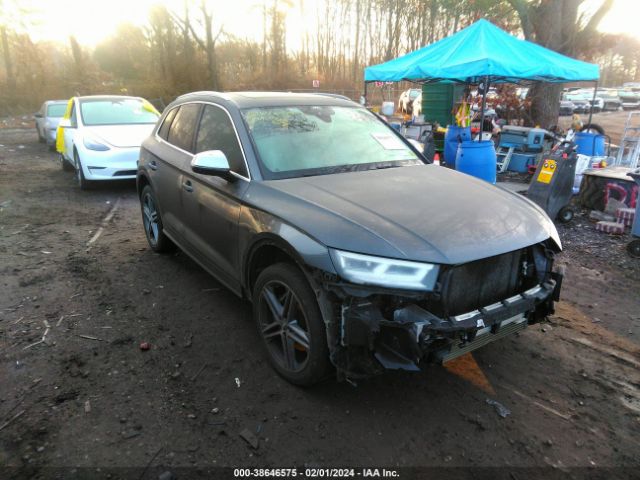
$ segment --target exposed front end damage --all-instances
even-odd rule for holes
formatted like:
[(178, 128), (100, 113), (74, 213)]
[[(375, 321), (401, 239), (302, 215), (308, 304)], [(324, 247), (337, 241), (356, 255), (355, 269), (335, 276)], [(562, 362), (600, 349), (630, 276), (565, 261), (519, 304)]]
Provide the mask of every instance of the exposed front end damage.
[(528, 325), (541, 321), (554, 312), (554, 301), (558, 300), (563, 275), (553, 271), (553, 252), (542, 243), (522, 250), (464, 264), (441, 268), (435, 289), (431, 292), (409, 292), (354, 285), (326, 275), (318, 279), (321, 285), (319, 297), (326, 323), (331, 359), (342, 378), (361, 378), (380, 373), (386, 369), (418, 370), (420, 362), (445, 362), (523, 329)]

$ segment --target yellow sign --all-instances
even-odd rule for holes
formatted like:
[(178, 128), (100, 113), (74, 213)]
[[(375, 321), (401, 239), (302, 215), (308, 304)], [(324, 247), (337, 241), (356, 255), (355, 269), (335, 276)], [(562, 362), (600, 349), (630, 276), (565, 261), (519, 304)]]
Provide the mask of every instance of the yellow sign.
[(555, 160), (548, 159), (543, 161), (544, 163), (539, 175), (537, 181), (542, 183), (549, 184), (556, 170), (557, 164)]

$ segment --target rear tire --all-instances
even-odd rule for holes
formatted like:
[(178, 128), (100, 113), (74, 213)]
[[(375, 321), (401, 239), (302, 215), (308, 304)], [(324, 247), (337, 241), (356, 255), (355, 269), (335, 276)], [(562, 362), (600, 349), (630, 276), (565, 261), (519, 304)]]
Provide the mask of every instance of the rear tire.
[(159, 253), (163, 253), (170, 252), (175, 250), (175, 244), (165, 235), (161, 216), (157, 206), (158, 204), (154, 193), (150, 185), (146, 185), (142, 190), (140, 197), (141, 210), (144, 230), (149, 245), (154, 252)]
[(310, 386), (326, 378), (331, 368), (327, 343), (325, 326), (316, 297), (304, 274), (296, 267), (287, 263), (278, 263), (267, 268), (260, 273), (253, 290), (253, 315), (270, 362), (278, 374), (291, 383), (300, 386)]

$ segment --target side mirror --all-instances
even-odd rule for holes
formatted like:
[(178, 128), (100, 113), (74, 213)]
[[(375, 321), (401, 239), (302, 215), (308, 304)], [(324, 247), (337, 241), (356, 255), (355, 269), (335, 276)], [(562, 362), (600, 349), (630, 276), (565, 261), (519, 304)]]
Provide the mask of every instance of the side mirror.
[(66, 128), (70, 128), (72, 127), (71, 122), (71, 120), (67, 118), (62, 118), (59, 123), (59, 127)]
[(194, 156), (191, 162), (191, 168), (193, 172), (210, 176), (217, 176), (225, 179), (230, 182), (235, 180), (235, 178), (231, 173), (228, 160), (225, 154), (219, 150), (213, 150), (209, 151), (201, 152)]

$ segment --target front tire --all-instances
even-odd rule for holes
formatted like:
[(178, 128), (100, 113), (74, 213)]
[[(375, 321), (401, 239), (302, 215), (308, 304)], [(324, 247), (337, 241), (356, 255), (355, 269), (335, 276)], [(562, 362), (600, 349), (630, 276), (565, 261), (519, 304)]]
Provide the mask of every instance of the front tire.
[(330, 371), (329, 353), (327, 348), (325, 327), (316, 297), (304, 274), (296, 267), (287, 263), (278, 263), (263, 270), (257, 279), (253, 292), (253, 315), (271, 364), (278, 374), (291, 383), (300, 386), (310, 386), (324, 379)]
[(74, 158), (76, 173), (76, 178), (78, 185), (81, 190), (88, 190), (92, 187), (92, 183), (85, 178), (80, 159), (78, 153), (74, 148)]
[(141, 192), (140, 199), (143, 224), (147, 240), (152, 250), (157, 253), (163, 253), (173, 251), (176, 247), (171, 240), (164, 234), (162, 219), (159, 211), (157, 207), (158, 204), (154, 193), (150, 185), (146, 185)]

